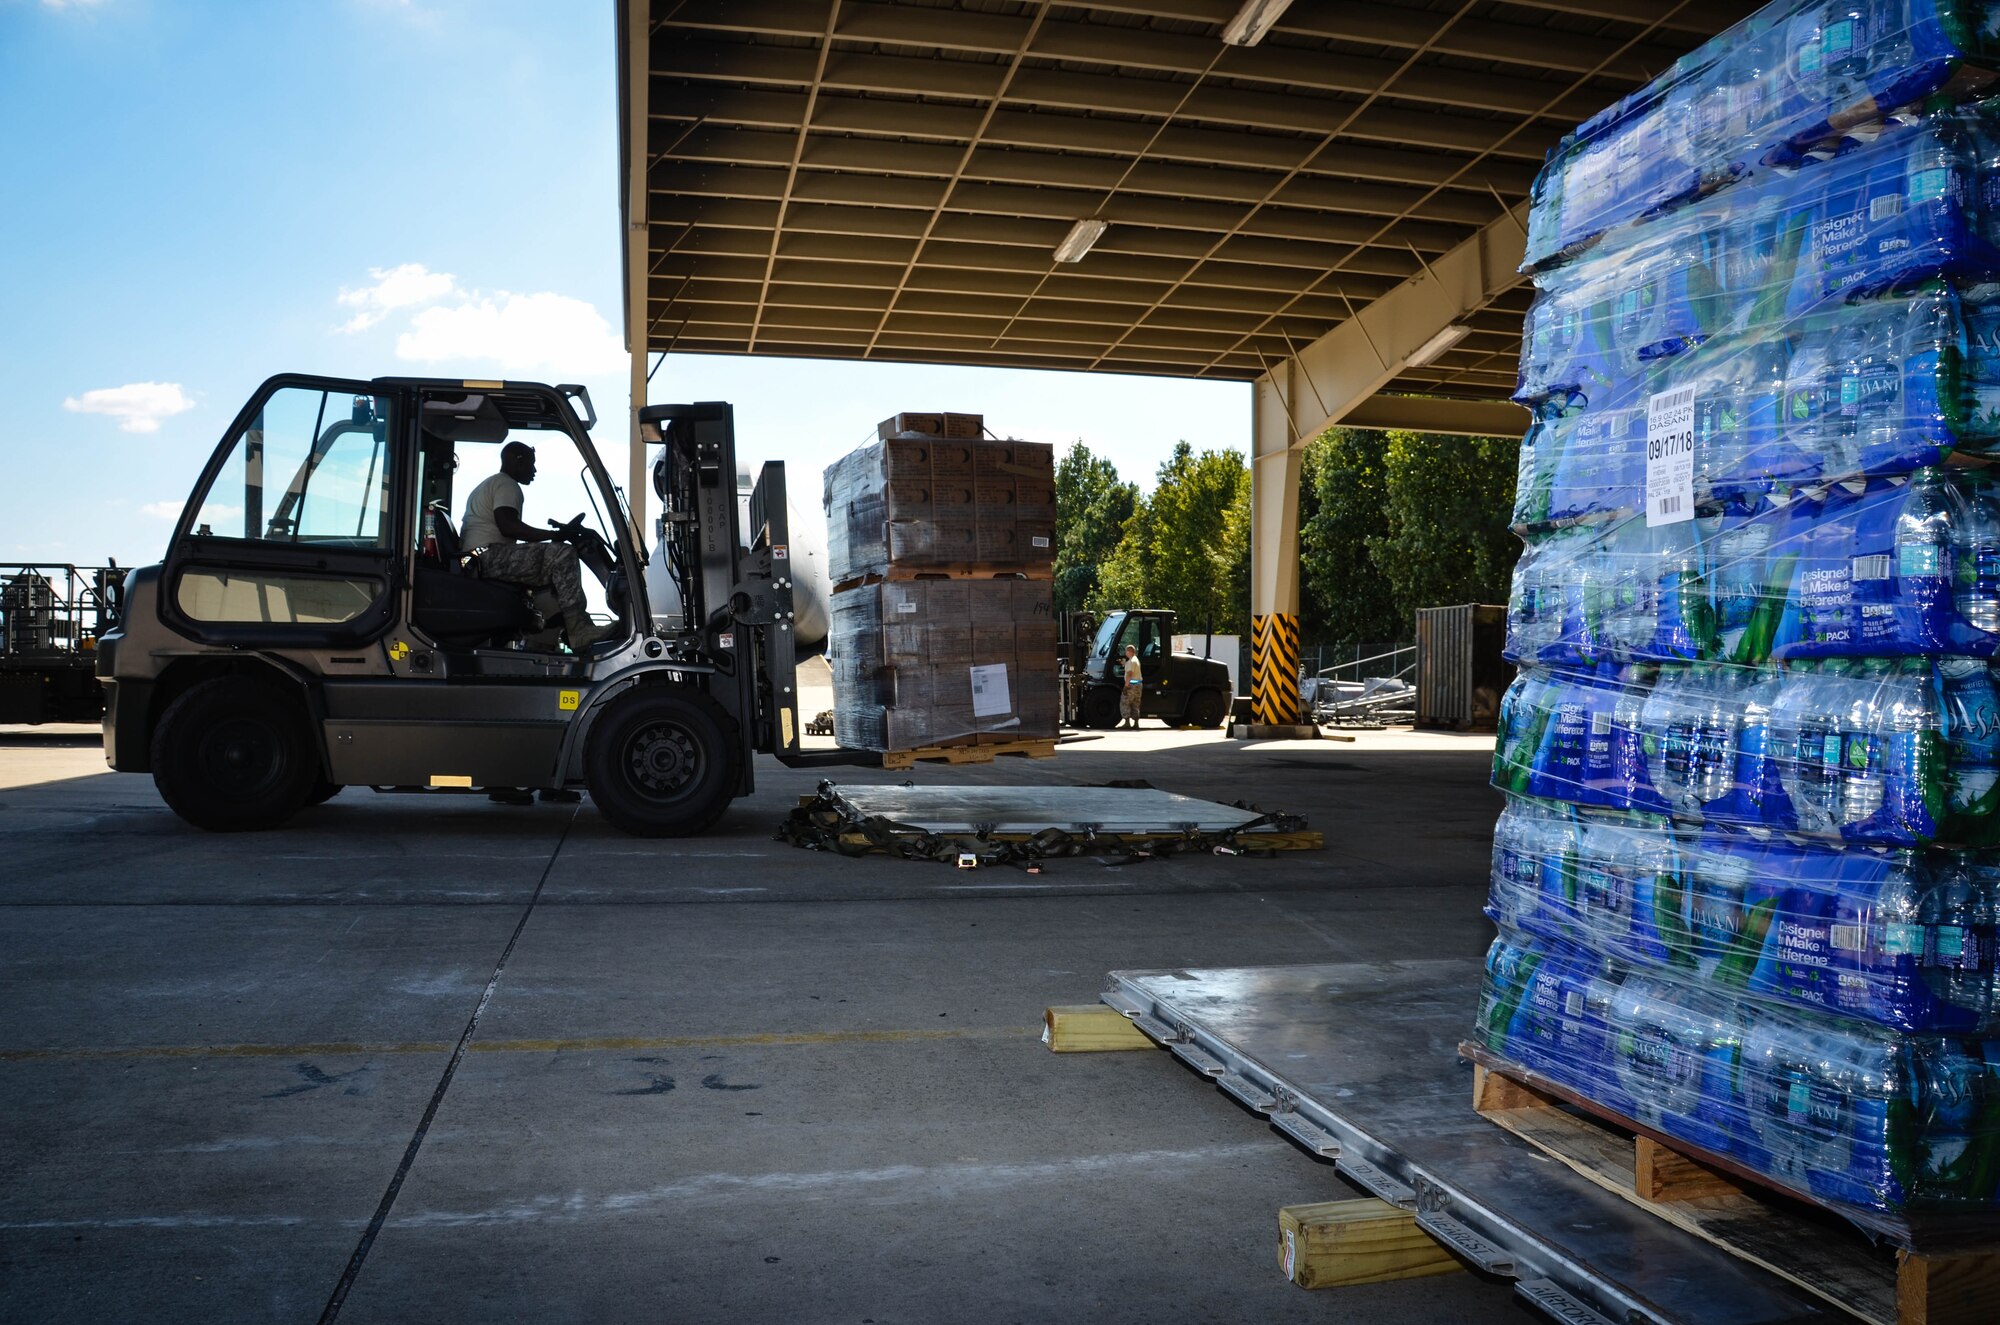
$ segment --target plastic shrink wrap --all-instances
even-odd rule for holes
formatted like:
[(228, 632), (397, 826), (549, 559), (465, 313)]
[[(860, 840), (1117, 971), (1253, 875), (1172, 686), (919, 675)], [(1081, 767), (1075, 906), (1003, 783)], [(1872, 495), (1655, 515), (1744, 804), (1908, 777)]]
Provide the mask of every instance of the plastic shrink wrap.
[(1585, 122), (1558, 145), (1533, 187), (1527, 258), (1531, 269), (1560, 263), (1614, 228), (1729, 187), (1753, 182), (1767, 171), (1806, 164), (1866, 139), (1886, 119), (1935, 98), (1962, 100), (1990, 81), (2000, 54), (2000, 10), (1986, 0), (1837, 0), (1806, 3), (1773, 3), (1677, 61), (1668, 72)]

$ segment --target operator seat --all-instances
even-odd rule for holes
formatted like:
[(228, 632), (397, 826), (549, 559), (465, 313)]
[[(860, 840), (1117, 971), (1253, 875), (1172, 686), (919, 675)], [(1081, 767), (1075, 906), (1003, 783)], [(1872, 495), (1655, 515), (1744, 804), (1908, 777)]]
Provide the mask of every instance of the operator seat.
[(517, 585), (485, 580), (461, 564), (461, 542), (447, 510), (439, 503), (426, 508), (427, 524), (437, 548), (434, 558), (428, 548), (416, 565), (412, 622), (440, 645), (451, 647), (475, 647), (493, 641), (509, 641), (541, 630), (544, 623), (527, 592)]

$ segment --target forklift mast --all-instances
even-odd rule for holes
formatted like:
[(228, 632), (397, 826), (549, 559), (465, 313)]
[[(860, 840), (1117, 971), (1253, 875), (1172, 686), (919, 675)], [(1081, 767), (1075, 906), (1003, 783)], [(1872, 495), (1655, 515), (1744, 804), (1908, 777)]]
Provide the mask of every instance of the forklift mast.
[[(642, 436), (663, 445), (652, 476), (661, 505), (659, 532), (664, 559), (681, 597), (681, 620), (669, 646), (676, 658), (708, 663), (708, 693), (736, 723), (748, 751), (762, 751), (789, 760), (799, 754), (796, 661), (785, 472), (782, 462), (765, 463), (750, 497), (747, 531), (739, 518), (733, 409), (726, 401), (650, 406), (641, 411)], [(751, 776), (746, 758), (744, 780)]]

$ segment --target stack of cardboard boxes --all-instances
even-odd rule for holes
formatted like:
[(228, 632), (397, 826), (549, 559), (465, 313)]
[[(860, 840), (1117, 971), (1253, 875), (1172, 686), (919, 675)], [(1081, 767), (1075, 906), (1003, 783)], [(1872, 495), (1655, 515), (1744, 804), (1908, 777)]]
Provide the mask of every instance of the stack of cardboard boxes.
[(842, 747), (888, 751), (980, 742), (1054, 738), (1057, 727), (1056, 633), (1050, 595), (1054, 537), (1053, 453), (1049, 445), (985, 439), (980, 415), (900, 414), (881, 424), (879, 441), (845, 456), (826, 471), (830, 574), (834, 582), (829, 655), (834, 678), (836, 737)]

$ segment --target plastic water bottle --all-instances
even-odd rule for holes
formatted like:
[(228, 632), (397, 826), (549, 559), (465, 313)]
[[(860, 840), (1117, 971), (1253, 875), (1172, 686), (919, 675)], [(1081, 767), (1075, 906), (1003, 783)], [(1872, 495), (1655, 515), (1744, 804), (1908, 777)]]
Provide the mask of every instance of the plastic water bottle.
[(1730, 794), (1733, 788), (1739, 741), (1743, 723), (1743, 689), (1751, 677), (1740, 668), (1722, 667), (1707, 669), (1700, 693), (1695, 784), (1703, 809)]
[(1986, 975), (1979, 933), (1974, 924), (1974, 905), (1980, 889), (1972, 874), (1970, 852), (1961, 851), (1947, 852), (1936, 874), (1936, 880), (1920, 901), (1919, 922), (1924, 928), (1924, 976), (1932, 991), (1945, 1001), (1962, 1008), (1979, 1009), (1984, 1005)]
[(1778, 521), (1776, 511), (1762, 506), (1746, 511), (1726, 510), (1710, 543), (1709, 568), (1718, 652), (1725, 661), (1753, 666), (1768, 657), (1775, 605), (1766, 605), (1766, 561)]
[(1658, 329), (1660, 319), (1664, 264), (1660, 257), (1650, 254), (1638, 258), (1620, 272), (1622, 283), (1615, 298), (1613, 315), (1614, 345), (1636, 358), (1640, 348), (1660, 340)]
[(1839, 725), (1839, 823), (1844, 836), (1867, 834), (1882, 808), (1887, 790), (1883, 735), (1886, 723), (1883, 702), (1889, 668), (1879, 659), (1862, 660), (1852, 676), (1845, 678), (1835, 693)]
[(1928, 998), (1922, 977), (1924, 933), (1921, 923), (1922, 900), (1931, 882), (1921, 854), (1905, 849), (1881, 853), (1851, 849), (1823, 858), (1834, 894), (1829, 939), (1834, 965), (1828, 987), (1833, 996), (1827, 1005), (1907, 1030), (1922, 1026)]
[(1592, 951), (1621, 956), (1627, 956), (1632, 898), (1633, 857), (1623, 829), (1607, 823), (1588, 823), (1582, 826), (1576, 863), (1574, 914), (1576, 938)]
[[(1893, 303), (1875, 310), (1860, 322), (1860, 353), (1855, 363), (1857, 397), (1854, 410), (1854, 443), (1858, 468), (1864, 472), (1891, 471), (1904, 451), (1903, 374), (1901, 355), (1902, 307)], [(1848, 388), (1847, 369), (1843, 363), (1843, 411)]]
[(1995, 1020), (2000, 1018), (2000, 862), (1976, 858), (1973, 871), (1979, 890), (1973, 909), (1973, 924), (1980, 937), (1984, 964), (1985, 990), (1981, 1004), (1982, 1029), (1991, 1029)]
[(1967, 479), (1959, 488), (1962, 500), (1953, 534), (1953, 605), (1958, 616), (1973, 630), (1989, 635), (2000, 634), (2000, 501), (1996, 501), (1990, 484)]
[(1643, 537), (1643, 523), (1635, 520), (1620, 525), (1608, 541), (1607, 552), (1610, 563), (1611, 586), (1606, 633), (1612, 654), (1622, 662), (1646, 657), (1659, 626), (1657, 601), (1658, 583), (1649, 545)]
[(1796, 826), (1783, 788), (1771, 732), (1772, 712), (1782, 694), (1787, 677), (1776, 668), (1762, 667), (1753, 670), (1741, 691), (1742, 714), (1732, 792), (1728, 800), (1729, 818), (1738, 823), (1784, 828)]
[(1875, 5), (1848, 0), (1837, 0), (1827, 8), (1822, 21), (1822, 72), (1826, 77), (1852, 81), (1865, 75), (1869, 68), (1871, 43), (1881, 35), (1874, 30)]
[(1917, 650), (1933, 652), (1948, 648), (1955, 576), (1953, 554), (1955, 509), (1959, 495), (1938, 469), (1926, 468), (1913, 473), (1894, 528), (1894, 598), (1911, 624), (1911, 642)]
[(1948, 797), (1947, 760), (1938, 678), (1930, 661), (1920, 658), (1905, 658), (1889, 666), (1876, 702), (1883, 721), (1879, 743), (1882, 758), (1885, 817), (1883, 835), (1894, 840), (1922, 844), (1935, 840), (1946, 815)]
[(1730, 952), (1742, 935), (1747, 911), (1747, 900), (1762, 852), (1746, 838), (1711, 831), (1702, 835), (1699, 847), (1692, 852), (1689, 883), (1691, 924), (1698, 964), (1713, 973), (1716, 962)]
[(1658, 571), (1658, 589), (1655, 601), (1658, 626), (1651, 648), (1651, 656), (1662, 661), (1692, 660), (1704, 657), (1713, 645), (1713, 615), (1707, 592), (1705, 569), (1697, 522), (1687, 521), (1646, 530)]
[(1646, 695), (1640, 716), (1640, 726), (1644, 734), (1648, 778), (1654, 793), (1667, 807), (1684, 812), (1694, 801), (1689, 783), (1696, 719), (1686, 698), (1687, 668), (1662, 667), (1650, 692)]
[(1796, 14), (1784, 24), (1783, 70), (1789, 89), (1788, 101), (1801, 108), (1824, 100), (1823, 61), (1823, 39), (1821, 27), (1821, 9), (1809, 6)]
[(1740, 383), (1739, 411), (1745, 481), (1757, 491), (1767, 490), (1775, 483), (1799, 481), (1811, 472), (1788, 441), (1782, 420), (1790, 369), (1788, 342), (1781, 336), (1764, 336), (1746, 353)]
[(1525, 928), (1535, 913), (1542, 865), (1540, 848), (1543, 811), (1534, 801), (1510, 800), (1495, 826), (1488, 913), (1497, 924)]
[(1836, 678), (1828, 676), (1819, 663), (1806, 663), (1792, 666), (1773, 706), (1768, 737), (1770, 756), (1778, 765), (1780, 780), (1800, 831), (1822, 835), (1836, 832), (1840, 818), (1843, 745), (1839, 721), (1832, 708)]
[(1829, 374), (1834, 372), (1829, 359), (1831, 336), (1824, 326), (1807, 328), (1788, 364), (1783, 389), (1783, 433), (1786, 444), (1810, 467), (1807, 473), (1834, 476), (1838, 459), (1827, 456), (1828, 437), (1827, 391)]
[(1923, 901), (1931, 882), (1921, 857), (1915, 852), (1905, 849), (1891, 853), (1891, 872), (1876, 900), (1869, 939), (1869, 951), (1884, 970), (1920, 968), (1927, 948), (1923, 920)]
[(1945, 772), (1946, 835), (1959, 841), (1982, 842), (1994, 827), (1993, 817), (2000, 804), (2000, 693), (1984, 660), (1949, 656), (1939, 661), (1943, 732), (1946, 747)]
[(1823, 455), (1822, 476), (1828, 479), (1844, 478), (1860, 471), (1857, 432), (1862, 386), (1863, 359), (1867, 352), (1867, 321), (1852, 310), (1845, 310), (1829, 347), (1829, 375), (1833, 389), (1822, 396), (1827, 408), (1821, 431)]
[(1614, 805), (1625, 809), (1663, 813), (1669, 808), (1653, 785), (1647, 763), (1649, 746), (1654, 743), (1644, 721), (1645, 706), (1653, 691), (1643, 668), (1631, 668), (1617, 695), (1612, 712), (1611, 753)]

